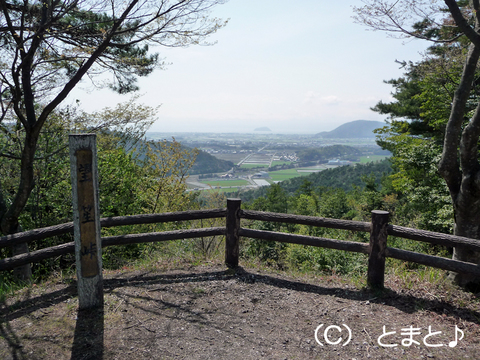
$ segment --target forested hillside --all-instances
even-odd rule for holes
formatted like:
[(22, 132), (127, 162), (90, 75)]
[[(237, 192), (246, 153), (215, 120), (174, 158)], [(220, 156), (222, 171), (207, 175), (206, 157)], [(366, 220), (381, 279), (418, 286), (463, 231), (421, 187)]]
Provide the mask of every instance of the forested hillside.
[(311, 148), (298, 151), (297, 155), (301, 161), (315, 161), (321, 163), (325, 163), (329, 160), (336, 159), (348, 160), (353, 161), (357, 161), (362, 153), (361, 151), (356, 148), (350, 146), (342, 145), (332, 145), (319, 148)]
[(343, 166), (326, 170), (318, 173), (311, 174), (306, 177), (289, 179), (281, 184), (290, 194), (298, 190), (305, 180), (311, 182), (313, 187), (323, 187), (340, 188), (347, 191), (352, 189), (354, 185), (363, 188), (365, 184), (361, 177), (373, 175), (375, 179), (375, 183), (380, 185), (382, 177), (389, 174), (392, 170), (389, 160), (385, 160), (378, 162), (372, 162), (364, 164), (358, 164), (350, 166)]
[(189, 172), (190, 175), (199, 174), (212, 173), (225, 172), (231, 169), (235, 165), (230, 161), (222, 160), (215, 157), (205, 152), (200, 150), (198, 154), (194, 163)]
[[(372, 162), (365, 164), (359, 164), (352, 166), (345, 166), (334, 168), (311, 174), (306, 176), (289, 179), (278, 184), (288, 194), (293, 194), (301, 188), (305, 182), (310, 183), (312, 188), (335, 188), (347, 191), (352, 190), (354, 186), (361, 188), (365, 188), (365, 182), (361, 179), (366, 176), (373, 176), (375, 184), (380, 185), (382, 177), (391, 173), (391, 164), (387, 159), (379, 162)], [(266, 194), (268, 188), (262, 187), (257, 189), (239, 193), (236, 195), (246, 201), (251, 201)]]
[[(201, 150), (196, 149), (183, 145), (181, 145), (182, 150), (195, 155), (195, 161), (191, 167), (188, 172), (189, 175), (212, 173), (225, 172), (231, 169), (235, 165), (230, 161), (222, 160), (215, 157)], [(145, 155), (141, 152), (146, 150), (145, 143), (143, 140), (139, 140), (135, 148), (135, 152), (137, 153), (139, 159), (142, 161)], [(161, 144), (161, 142), (150, 140), (149, 142), (151, 146), (155, 147), (155, 144)], [(171, 141), (163, 140), (170, 143)]]

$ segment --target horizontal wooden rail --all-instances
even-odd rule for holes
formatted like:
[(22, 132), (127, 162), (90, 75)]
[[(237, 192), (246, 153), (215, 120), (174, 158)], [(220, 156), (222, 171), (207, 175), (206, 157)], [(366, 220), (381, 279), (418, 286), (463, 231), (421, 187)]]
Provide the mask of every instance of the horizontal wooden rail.
[(461, 246), (476, 251), (480, 251), (480, 241), (464, 237), (422, 230), (415, 229), (394, 225), (388, 225), (387, 229), (388, 235), (390, 235), (429, 243), (451, 247)]
[[(221, 218), (226, 216), (226, 209), (210, 209), (208, 210), (200, 210), (176, 212), (157, 214), (147, 214), (104, 218), (100, 219), (102, 227), (109, 227), (144, 224), (203, 219), (216, 218)], [(26, 243), (68, 233), (73, 233), (73, 222), (61, 224), (52, 226), (0, 237), (0, 248), (11, 246), (14, 244)]]
[(190, 238), (204, 237), (221, 235), (225, 235), (225, 227), (215, 227), (211, 228), (204, 228), (184, 230), (169, 231), (150, 233), (136, 234), (132, 234), (106, 237), (102, 238), (102, 246), (122, 245), (152, 242), (157, 242)]
[[(225, 227), (215, 227), (213, 228), (204, 228), (185, 230), (168, 231), (155, 233), (135, 234), (105, 237), (102, 238), (102, 247), (117, 245), (122, 245), (138, 243), (155, 242), (191, 238), (212, 236), (221, 235), (225, 235)], [(0, 259), (0, 271), (5, 270), (10, 270), (16, 267), (30, 263), (37, 262), (49, 258), (74, 253), (74, 242), (67, 243), (23, 254), (18, 255), (8, 258)]]
[(386, 256), (392, 258), (407, 261), (413, 262), (424, 265), (442, 269), (462, 273), (471, 273), (480, 276), (480, 266), (475, 264), (446, 258), (418, 253), (410, 251), (387, 247), (386, 252)]
[[(122, 245), (214, 236), (225, 236), (225, 263), (232, 268), (238, 266), (239, 248), (239, 237), (244, 237), (334, 249), (361, 253), (369, 255), (369, 277), (366, 281), (373, 287), (383, 287), (385, 269), (384, 264), (385, 257), (408, 261), (460, 273), (470, 273), (480, 276), (480, 265), (429, 255), (387, 247), (387, 235), (451, 247), (461, 246), (476, 251), (480, 251), (480, 241), (463, 237), (414, 229), (388, 224), (388, 212), (372, 211), (372, 222), (365, 222), (247, 210), (240, 210), (241, 199), (227, 199), (227, 208), (219, 209), (202, 210), (114, 217), (101, 219), (101, 227), (109, 227), (181, 221), (215, 218), (226, 218), (226, 226), (222, 227), (202, 228), (141, 234), (129, 234), (102, 238), (102, 246)], [(301, 235), (242, 228), (239, 223), (241, 218), (252, 220), (286, 223), (363, 232), (370, 232), (370, 243), (338, 240)], [(0, 260), (0, 270), (7, 270), (30, 263), (74, 252), (74, 242), (64, 244)], [(28, 242), (73, 232), (73, 222), (1, 237), (0, 238), (0, 248), (24, 242)]]
[(298, 215), (256, 211), (250, 210), (240, 210), (240, 217), (242, 218), (254, 220), (290, 223), (314, 226), (347, 230), (365, 232), (370, 232), (371, 228), (371, 224), (367, 222), (363, 222), (347, 220), (343, 220), (319, 217)]
[[(267, 231), (246, 229), (241, 228), (239, 232), (240, 236), (265, 240), (270, 241), (274, 241), (327, 248), (369, 254), (369, 245), (364, 243), (345, 241), (307, 236)], [(400, 249), (387, 247), (386, 252), (386, 257), (413, 262), (454, 272), (469, 272), (480, 276), (480, 266), (470, 263), (429, 255), (417, 253)]]
[(28, 243), (37, 240), (42, 240), (46, 238), (61, 235), (68, 233), (73, 233), (73, 222), (68, 222), (70, 223), (66, 223), (43, 228), (36, 229), (14, 234), (4, 236), (0, 237), (0, 248), (2, 248), (16, 244), (24, 243)]
[(220, 209), (215, 209), (195, 210), (174, 212), (157, 214), (149, 214), (126, 216), (121, 216), (101, 219), (101, 223), (102, 227), (109, 227), (131, 225), (158, 223), (204, 219), (217, 218), (226, 218), (226, 208), (222, 208)]
[(75, 249), (74, 241), (55, 246), (34, 251), (13, 256), (9, 258), (5, 258), (0, 260), (0, 270), (10, 270), (18, 266), (36, 262), (50, 258), (68, 254), (70, 253), (74, 253)]
[(281, 233), (282, 232), (277, 232), (247, 229), (242, 228), (238, 231), (240, 236), (265, 240), (270, 241), (276, 241), (280, 242), (314, 246), (319, 247), (328, 248), (361, 253), (368, 254), (368, 249), (369, 245), (365, 243), (337, 240), (332, 239), (301, 235)]

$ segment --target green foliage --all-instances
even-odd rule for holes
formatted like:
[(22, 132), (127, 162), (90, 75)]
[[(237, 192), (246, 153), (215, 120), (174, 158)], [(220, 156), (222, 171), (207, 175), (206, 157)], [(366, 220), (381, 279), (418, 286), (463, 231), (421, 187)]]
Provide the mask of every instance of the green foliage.
[[(302, 215), (365, 221), (370, 221), (372, 210), (386, 210), (390, 212), (390, 223), (436, 231), (449, 231), (452, 223), (448, 209), (448, 194), (428, 192), (432, 185), (442, 181), (436, 174), (433, 157), (438, 155), (434, 143), (412, 138), (416, 147), (409, 158), (403, 157), (403, 163), (395, 165), (397, 169), (408, 172), (422, 168), (423, 172), (404, 178), (400, 171), (391, 175), (386, 172), (366, 172), (367, 169), (385, 169), (379, 164), (354, 167), (362, 170), (358, 175), (363, 186), (353, 186), (347, 191), (341, 188), (316, 186), (310, 177), (302, 178), (293, 192), (287, 193), (281, 183), (266, 189), (265, 195), (254, 200), (247, 206), (256, 210), (287, 212)], [(312, 247), (247, 239), (242, 246), (242, 255), (246, 257), (255, 257), (272, 266), (307, 271), (361, 275), (366, 271), (366, 255)], [(255, 222), (249, 225), (257, 229), (280, 231), (312, 236), (317, 236), (341, 240), (369, 242), (369, 234), (301, 225), (291, 225), (263, 222)], [(448, 255), (445, 249), (416, 241), (389, 238), (389, 246), (423, 253)], [(344, 167), (332, 170), (340, 171)], [(350, 166), (345, 169), (355, 169)], [(412, 264), (411, 268), (418, 268)]]
[[(195, 153), (191, 153), (182, 148), (180, 144), (173, 139), (173, 141), (149, 142), (141, 142), (143, 148), (136, 152), (127, 153), (124, 148), (110, 148), (104, 152), (100, 152), (99, 163), (100, 183), (99, 181), (101, 212), (102, 216), (115, 216), (162, 212), (179, 211), (190, 209), (191, 199), (187, 193), (185, 180), (189, 169), (195, 160)], [(106, 248), (103, 253), (104, 267), (117, 267), (122, 266), (131, 259), (142, 258), (162, 246), (154, 243), (152, 244), (135, 244)], [(166, 225), (159, 224), (127, 227), (119, 227), (102, 230), (104, 235), (115, 235), (125, 233), (145, 232), (165, 230), (170, 228)], [(144, 157), (139, 159), (140, 152)], [(176, 228), (175, 224), (169, 226)], [(112, 143), (111, 138), (108, 144)]]
[[(222, 253), (224, 242), (224, 236), (213, 236), (211, 237), (204, 237), (193, 240), (192, 251), (204, 259), (208, 259), (216, 256)], [(216, 191), (203, 191), (200, 193), (194, 193), (190, 209), (209, 209), (224, 208), (227, 202), (227, 198), (224, 192)], [(225, 218), (216, 218), (212, 219), (203, 219), (191, 221), (189, 225), (192, 228), (217, 227), (225, 226)]]
[[(387, 159), (382, 161), (363, 164), (359, 164), (348, 166), (343, 166), (329, 169), (319, 172), (300, 177), (288, 179), (278, 184), (288, 194), (294, 194), (302, 185), (306, 181), (310, 183), (312, 188), (339, 188), (349, 192), (355, 187), (364, 188), (364, 183), (361, 178), (365, 175), (374, 174), (376, 183), (379, 184), (384, 175), (392, 171), (390, 161)], [(268, 187), (260, 187), (259, 189), (242, 192), (235, 195), (241, 198), (245, 203), (256, 199), (260, 197), (265, 197)]]
[(419, 228), (434, 231), (449, 233), (453, 232), (453, 209), (449, 192), (445, 183), (438, 173), (437, 164), (441, 155), (441, 148), (435, 144), (433, 140), (410, 139), (409, 143), (399, 148), (394, 160), (394, 164), (398, 171), (391, 176), (393, 187), (403, 199), (403, 207), (399, 216), (407, 222)]
[(289, 266), (302, 272), (309, 272), (348, 275), (354, 277), (366, 274), (366, 257), (362, 254), (309, 246), (290, 244), (287, 251), (286, 260)]
[[(35, 185), (22, 213), (19, 217), (21, 229), (27, 230), (71, 221), (72, 215), (69, 154), (68, 156), (67, 130), (68, 120), (63, 117), (64, 113), (55, 113), (44, 127), (39, 136), (35, 161), (33, 167), (34, 181)], [(25, 140), (25, 134), (21, 127), (11, 124), (3, 128), (4, 132), (0, 137), (0, 146), (3, 150), (3, 154), (8, 156), (0, 156), (0, 177), (4, 185), (3, 191), (0, 195), (8, 203), (12, 203), (16, 194), (16, 187), (20, 178), (20, 163), (21, 145)], [(33, 269), (36, 276), (42, 276), (57, 270), (62, 266), (68, 269), (74, 256), (63, 256), (60, 261), (50, 259), (34, 264)], [(30, 250), (34, 250), (73, 241), (73, 237), (69, 234), (53, 237), (39, 242), (35, 242), (30, 245)], [(3, 258), (11, 255), (11, 249), (1, 249), (0, 256)]]
[(320, 189), (319, 202), (318, 206), (319, 208), (319, 215), (323, 217), (341, 219), (345, 218), (345, 215), (349, 212), (350, 208), (347, 203), (347, 196), (346, 192), (342, 189)]
[(392, 191), (399, 201), (396, 207), (396, 213), (399, 223), (423, 229), (449, 233), (453, 231), (453, 209), (449, 192), (445, 182), (439, 175), (437, 167), (441, 157), (445, 125), (448, 120), (454, 91), (458, 82), (464, 57), (462, 50), (436, 46), (432, 51), (442, 55), (426, 59), (416, 64), (410, 64), (404, 78), (390, 81), (395, 89), (394, 95), (395, 101), (389, 104), (379, 103), (373, 110), (390, 115), (390, 124), (377, 132), (377, 143), (383, 148), (392, 152), (391, 160), (394, 171), (390, 178)]
[(314, 216), (318, 215), (319, 204), (318, 197), (315, 195), (301, 194), (293, 200), (295, 211), (295, 213), (299, 215)]
[[(256, 257), (271, 264), (274, 264), (279, 267), (283, 267), (285, 254), (286, 244), (282, 243), (255, 239), (251, 239), (243, 242), (242, 247), (242, 252), (243, 256), (252, 257)], [(281, 213), (288, 213), (288, 196), (278, 183), (269, 186), (266, 193), (266, 197), (261, 197), (255, 200), (251, 205), (247, 207), (253, 210)], [(256, 222), (251, 226), (260, 230), (275, 231), (280, 231), (284, 228), (290, 229), (292, 228), (277, 222)]]
[[(446, 125), (449, 118), (455, 91), (459, 83), (466, 54), (466, 47), (461, 38), (456, 43), (438, 44), (429, 48), (428, 55), (421, 61), (415, 64), (409, 62), (404, 78), (388, 81), (394, 88), (394, 102), (386, 104), (380, 102), (373, 110), (390, 116), (391, 121), (387, 126), (377, 132), (377, 143), (383, 148), (394, 153), (391, 159), (394, 172), (391, 176), (391, 187), (399, 201), (396, 207), (396, 212), (399, 223), (428, 230), (451, 233), (453, 229), (454, 220), (451, 196), (445, 182), (439, 174), (437, 167), (441, 159), (442, 149)], [(466, 124), (480, 97), (480, 86), (475, 80), (471, 93), (471, 98), (466, 105), (466, 115), (462, 121)], [(444, 36), (438, 32), (429, 36)], [(418, 31), (426, 31), (421, 25)]]
[(99, 149), (98, 154), (99, 182), (99, 192), (102, 217), (110, 217), (124, 215), (135, 214), (139, 209), (143, 209), (147, 207), (147, 203), (145, 193), (145, 185), (146, 175), (144, 169), (138, 165), (133, 157), (132, 153), (128, 153), (122, 148), (114, 148), (116, 149), (105, 150)]
[(337, 158), (342, 159), (356, 161), (362, 153), (361, 151), (353, 147), (344, 145), (333, 145), (320, 148), (312, 148), (298, 151), (297, 154), (301, 161), (314, 161), (322, 163), (327, 162), (329, 160)]
[[(442, 46), (438, 45), (429, 49), (431, 55), (418, 63), (408, 63), (404, 77), (387, 81), (394, 89), (393, 96), (395, 100), (390, 103), (379, 102), (372, 110), (380, 113), (389, 115), (389, 124), (383, 128), (376, 130), (377, 135), (377, 143), (383, 148), (395, 153), (396, 145), (395, 136), (406, 135), (432, 139), (439, 143), (443, 141), (446, 124), (449, 118), (455, 90), (459, 83), (467, 48)], [(471, 99), (467, 102), (466, 109), (465, 124), (472, 114), (480, 96), (480, 84), (476, 80), (473, 85)], [(480, 74), (478, 70), (477, 78)]]
[[(34, 162), (35, 186), (20, 217), (21, 227), (26, 230), (72, 221), (72, 209), (70, 167), (68, 148), (68, 133), (72, 131), (72, 124), (78, 130), (93, 131), (97, 132), (97, 152), (99, 175), (100, 215), (106, 217), (170, 211), (185, 210), (190, 207), (191, 199), (186, 190), (186, 179), (188, 171), (195, 159), (195, 152), (189, 152), (176, 141), (150, 142), (138, 141), (151, 123), (155, 110), (135, 103), (135, 97), (131, 101), (123, 103), (112, 109), (108, 108), (90, 115), (82, 112), (75, 112), (70, 109), (56, 113), (44, 127), (39, 139), (36, 162)], [(15, 144), (23, 142), (25, 137), (20, 127), (16, 132), (13, 127), (9, 127), (6, 134), (0, 136), (0, 145), (9, 149), (11, 157), (0, 157), (0, 175), (8, 186), (2, 194), (6, 201), (11, 201), (20, 172)], [(130, 259), (148, 255), (156, 246), (149, 244), (104, 248), (104, 264), (106, 268), (120, 266)], [(36, 277), (48, 276), (54, 271), (71, 268), (74, 263), (73, 254), (56, 259), (51, 259), (35, 264), (33, 270)], [(164, 225), (152, 225), (114, 228), (107, 228), (102, 230), (104, 236), (167, 229)], [(72, 235), (68, 234), (47, 239), (30, 245), (30, 249), (34, 250), (73, 241)], [(137, 145), (142, 147), (142, 159), (133, 148)], [(10, 249), (2, 249), (1, 256), (6, 257), (10, 255)]]
[[(0, 177), (0, 232), (5, 235), (21, 231), (21, 216), (25, 217), (25, 207), (32, 206), (31, 193), (36, 185), (36, 165), (40, 136), (49, 122), (53, 125), (55, 111), (82, 79), (92, 80), (106, 72), (111, 72), (113, 80), (109, 83), (106, 76), (102, 81), (92, 83), (96, 86), (109, 86), (120, 94), (138, 90), (136, 82), (139, 76), (145, 76), (163, 65), (156, 54), (149, 52), (149, 45), (184, 46), (199, 43), (226, 24), (217, 19), (208, 17), (211, 8), (222, 0), (209, 0), (144, 2), (140, 7), (137, 1), (108, 2), (67, 0), (63, 1), (12, 1), (1, 1), (0, 36), (2, 44), (0, 48), (0, 129), (4, 135), (0, 140), (0, 156), (21, 161), (21, 166), (15, 168), (10, 178)], [(29, 264), (18, 269), (19, 276), (26, 280), (30, 277)], [(109, 132), (116, 119), (111, 119), (102, 130)], [(135, 117), (128, 118), (122, 124), (135, 123)], [(37, 198), (45, 198), (38, 186)], [(9, 142), (18, 142), (10, 148), (3, 145)], [(39, 208), (44, 205), (38, 200), (33, 206)], [(15, 245), (18, 250), (24, 252), (26, 248)], [(128, 126), (120, 130), (128, 133)], [(37, 221), (38, 217), (36, 213), (32, 220)], [(10, 164), (5, 168), (10, 171)]]

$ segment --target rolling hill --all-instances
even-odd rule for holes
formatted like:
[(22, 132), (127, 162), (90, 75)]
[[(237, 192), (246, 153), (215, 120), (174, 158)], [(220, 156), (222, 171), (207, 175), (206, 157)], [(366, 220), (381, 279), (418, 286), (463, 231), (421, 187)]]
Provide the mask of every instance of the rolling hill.
[[(354, 185), (363, 188), (365, 185), (362, 179), (363, 175), (374, 175), (376, 184), (380, 184), (382, 177), (392, 171), (389, 159), (377, 162), (372, 162), (365, 164), (359, 164), (352, 166), (343, 166), (322, 171), (318, 173), (313, 173), (309, 175), (290, 179), (280, 182), (279, 185), (290, 195), (294, 194), (302, 185), (306, 181), (310, 182), (313, 188), (339, 188), (348, 191), (352, 190)], [(256, 189), (232, 194), (246, 202), (251, 201), (266, 194), (268, 189), (267, 185)]]
[(315, 137), (322, 138), (370, 138), (374, 139), (376, 137), (372, 130), (385, 126), (384, 122), (377, 121), (363, 120), (357, 120), (355, 121), (349, 122), (341, 125), (333, 130), (328, 132), (321, 132), (316, 134)]
[(215, 157), (205, 152), (200, 150), (195, 162), (189, 172), (190, 175), (197, 174), (203, 174), (212, 173), (225, 172), (231, 169), (235, 165), (230, 161), (222, 160)]

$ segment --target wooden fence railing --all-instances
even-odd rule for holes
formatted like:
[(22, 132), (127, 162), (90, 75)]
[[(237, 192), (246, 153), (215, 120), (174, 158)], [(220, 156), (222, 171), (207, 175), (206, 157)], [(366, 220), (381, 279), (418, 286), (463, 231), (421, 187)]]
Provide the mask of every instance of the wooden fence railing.
[[(384, 287), (385, 259), (387, 257), (413, 262), (446, 270), (462, 273), (470, 273), (480, 276), (480, 265), (388, 247), (387, 240), (388, 235), (452, 247), (461, 246), (476, 251), (480, 251), (480, 241), (457, 236), (407, 228), (388, 224), (388, 211), (372, 211), (372, 222), (363, 222), (246, 210), (241, 210), (241, 199), (227, 199), (227, 209), (216, 209), (116, 217), (101, 219), (101, 226), (105, 227), (217, 218), (226, 218), (226, 227), (217, 227), (112, 236), (102, 238), (102, 247), (137, 243), (154, 242), (221, 235), (225, 235), (225, 264), (230, 267), (237, 267), (239, 263), (239, 255), (240, 237), (254, 238), (269, 241), (277, 241), (363, 253), (368, 255), (367, 283), (372, 287)], [(297, 224), (370, 233), (370, 243), (339, 240), (269, 231), (249, 229), (241, 227), (241, 219)], [(0, 260), (0, 270), (9, 270), (19, 266), (74, 252), (74, 242), (64, 244), (6, 258)], [(26, 243), (73, 232), (73, 223), (63, 224), (6, 236), (0, 237), (0, 248), (24, 242)]]

